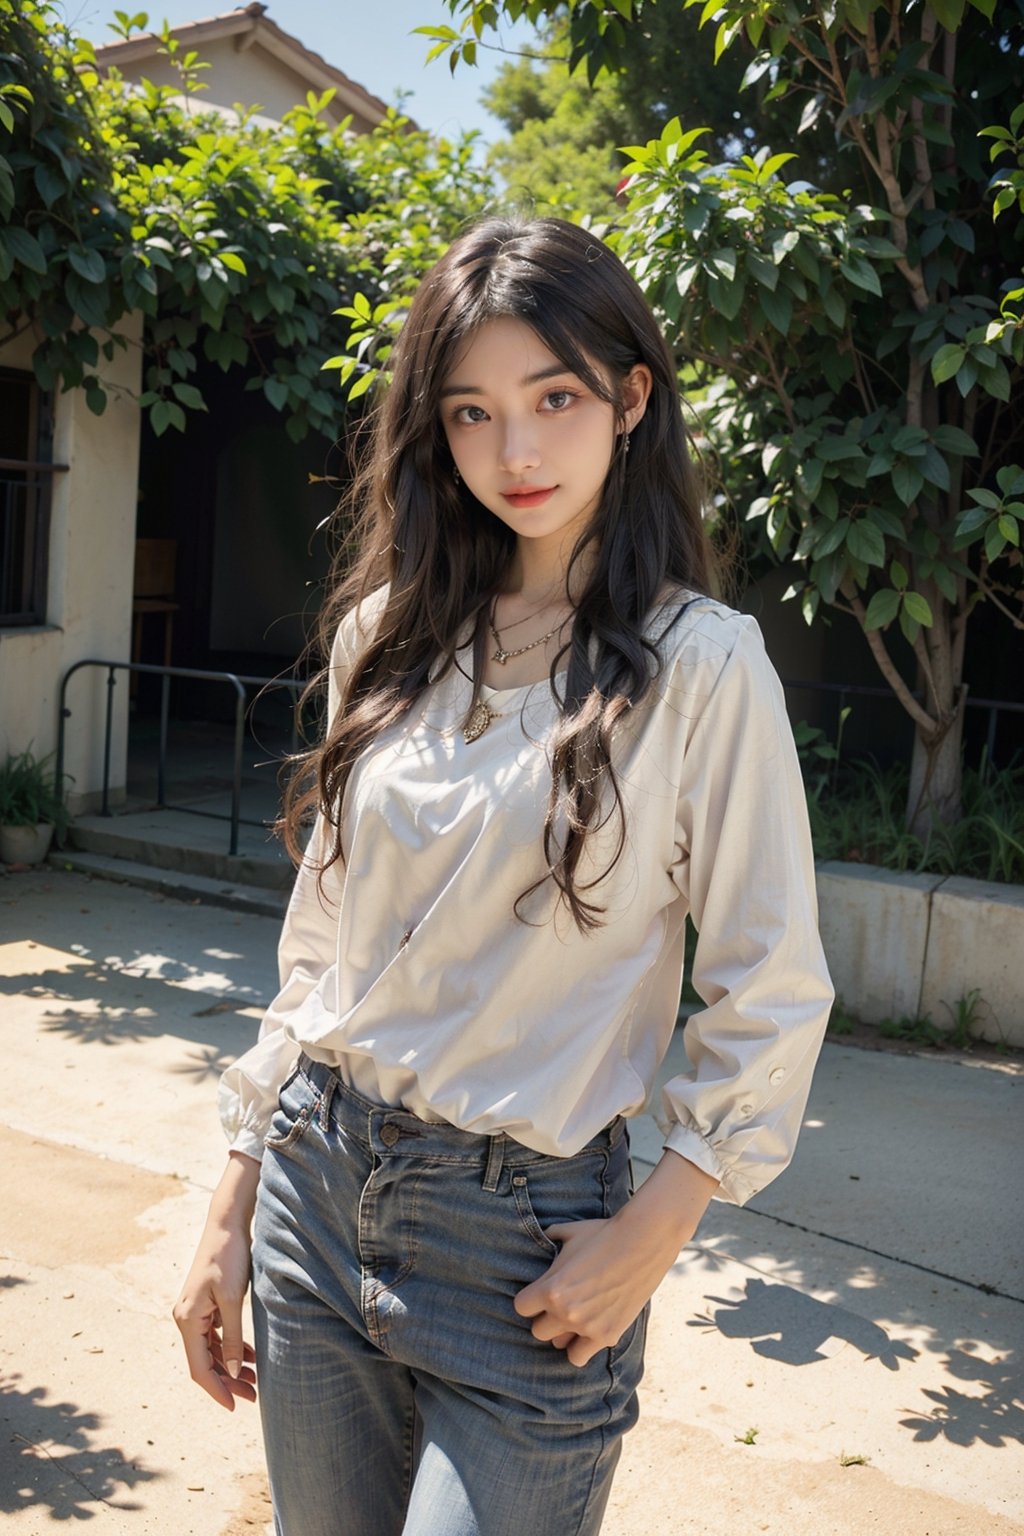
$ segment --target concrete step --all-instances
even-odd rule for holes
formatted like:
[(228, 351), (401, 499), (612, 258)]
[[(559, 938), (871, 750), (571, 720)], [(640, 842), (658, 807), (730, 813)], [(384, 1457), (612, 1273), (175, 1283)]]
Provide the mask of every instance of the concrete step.
[(57, 868), (77, 872), (97, 878), (124, 883), (191, 903), (199, 902), (281, 920), (287, 903), (287, 892), (241, 882), (228, 882), (184, 870), (169, 869), (135, 860), (67, 848), (51, 853), (47, 862)]
[(76, 818), (69, 832), (69, 845), (74, 850), (204, 878), (232, 886), (253, 887), (287, 893), (293, 883), (294, 871), (282, 848), (266, 827), (241, 826), (239, 830), (239, 853), (228, 854), (229, 830), (227, 821), (180, 810), (149, 808), (110, 816), (90, 815)]

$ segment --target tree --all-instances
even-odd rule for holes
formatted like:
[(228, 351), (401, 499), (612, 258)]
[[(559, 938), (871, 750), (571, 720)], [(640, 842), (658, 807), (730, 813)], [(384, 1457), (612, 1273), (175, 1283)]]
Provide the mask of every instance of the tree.
[[(326, 126), (317, 115), (330, 98), (311, 95), (276, 128), (260, 127), (241, 109), (235, 122), (200, 108), (203, 64), (164, 29), (164, 48), (179, 74), (178, 88), (99, 77), (92, 45), (69, 34), (49, 0), (0, 0), (0, 290), (1, 342), (29, 328), (39, 337), (32, 364), (42, 387), (84, 388), (89, 406), (99, 414), (107, 405), (101, 364), (122, 341), (116, 323), (131, 309), (145, 315), (143, 406), (156, 433), (185, 428), (189, 411), (206, 409), (195, 377), (200, 353), (224, 371), (240, 368), (278, 411), (295, 441), (313, 430), (333, 440), (339, 432), (339, 398), (322, 373), (326, 353), (339, 348), (348, 330), (335, 311), (350, 304), (358, 288), (396, 312), (413, 279), (491, 196), (491, 179), (474, 165), (471, 137), (454, 144), (415, 132), (394, 112), (369, 136)], [(125, 25), (146, 27), (142, 14)]]
[(622, 177), (621, 145), (645, 141), (659, 134), (672, 116), (680, 116), (686, 126), (712, 125), (712, 153), (721, 153), (747, 139), (753, 142), (766, 126), (757, 113), (753, 122), (742, 122), (737, 105), (744, 64), (731, 57), (713, 70), (713, 45), (692, 14), (666, 7), (645, 11), (642, 25), (627, 33), (619, 66), (589, 84), (582, 72), (570, 73), (569, 17), (558, 14), (545, 24), (539, 41), (543, 60), (530, 56), (506, 62), (483, 94), (484, 106), (506, 127), (509, 137), (493, 146), (488, 162), (512, 190), (570, 213), (609, 217), (614, 212), (616, 187)]
[[(776, 559), (797, 564), (792, 590), (810, 623), (831, 605), (856, 617), (878, 665), (915, 725), (909, 820), (919, 830), (958, 815), (963, 711), (963, 654), (969, 615), (982, 599), (996, 606), (1018, 637), (1024, 625), (1020, 528), (1024, 517), (1024, 472), (1018, 463), (1024, 418), (1024, 279), (1021, 274), (1024, 107), (1020, 107), (1024, 24), (1019, 6), (987, 0), (837, 0), (828, 9), (787, 0), (715, 0), (701, 15), (716, 24), (716, 57), (747, 43), (756, 51), (745, 78), (768, 81), (767, 98), (800, 103), (800, 126), (834, 133), (836, 174), (825, 187), (783, 179), (791, 154), (762, 152), (716, 165), (678, 121), (630, 152), (628, 209), (611, 236), (660, 311), (669, 334), (702, 383), (704, 425), (721, 458), (728, 488)], [(656, 0), (568, 0), (571, 64), (596, 79), (620, 63), (626, 41)], [(446, 1), (457, 26), (438, 39), (455, 62), (466, 57), (466, 39), (503, 16), (538, 20), (562, 8), (546, 0)]]

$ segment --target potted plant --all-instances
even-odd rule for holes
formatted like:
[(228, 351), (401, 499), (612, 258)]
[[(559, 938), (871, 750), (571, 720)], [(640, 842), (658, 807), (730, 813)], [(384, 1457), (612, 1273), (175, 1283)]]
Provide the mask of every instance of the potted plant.
[(18, 754), (8, 753), (5, 763), (0, 768), (0, 864), (36, 864), (45, 858), (55, 831), (63, 836), (67, 828), (69, 817), (61, 792), (55, 781), (49, 758), (36, 759), (30, 748)]

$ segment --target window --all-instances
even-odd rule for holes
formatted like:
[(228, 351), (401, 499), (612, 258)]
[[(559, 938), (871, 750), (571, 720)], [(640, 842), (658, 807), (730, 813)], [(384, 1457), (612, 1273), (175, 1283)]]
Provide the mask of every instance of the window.
[(46, 623), (50, 502), (53, 473), (62, 466), (52, 465), (52, 417), (49, 397), (38, 386), (31, 374), (0, 368), (0, 626), (29, 625)]

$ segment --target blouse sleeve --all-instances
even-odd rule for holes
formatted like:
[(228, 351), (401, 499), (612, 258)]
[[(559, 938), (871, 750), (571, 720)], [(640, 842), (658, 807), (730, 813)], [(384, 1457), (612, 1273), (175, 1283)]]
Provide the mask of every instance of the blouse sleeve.
[(804, 790), (780, 682), (766, 655), (758, 626), (751, 618), (730, 616), (737, 630), (685, 750), (677, 806), (678, 859), (672, 875), (688, 903), (698, 935), (692, 982), (706, 1006), (688, 1020), (683, 1036), (690, 1070), (671, 1080), (664, 1088), (661, 1124), (668, 1146), (720, 1180), (717, 1198), (742, 1205), (783, 1170), (792, 1158), (833, 994), (818, 934), (813, 860)]
[[(336, 904), (341, 892), (340, 866), (335, 864), (325, 877), (323, 894), (317, 887), (317, 864), (326, 847), (331, 828), (319, 812), (290, 896), (278, 949), (279, 990), (262, 1021), (256, 1045), (225, 1071), (220, 1080), (218, 1103), (220, 1118), (231, 1149), (259, 1160), (281, 1087), (301, 1053), (288, 1024), (301, 1012), (306, 1019), (311, 1010), (328, 1005), (319, 992), (336, 964)], [(333, 721), (354, 656), (356, 628), (351, 615), (340, 625), (332, 647), (329, 673), (328, 724)]]

